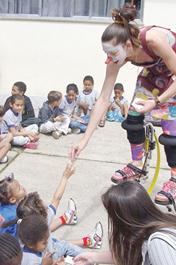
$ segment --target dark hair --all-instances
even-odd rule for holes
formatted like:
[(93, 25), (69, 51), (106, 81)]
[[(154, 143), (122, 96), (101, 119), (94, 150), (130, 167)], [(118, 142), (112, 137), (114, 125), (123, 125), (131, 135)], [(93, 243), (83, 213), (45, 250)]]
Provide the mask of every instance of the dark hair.
[(18, 88), (20, 92), (24, 92), (25, 93), (27, 88), (26, 84), (24, 82), (20, 81), (19, 81), (13, 84), (15, 85), (12, 85), (18, 87)]
[(24, 97), (22, 95), (18, 94), (16, 94), (12, 95), (9, 99), (8, 104), (5, 106), (4, 111), (5, 113), (10, 107), (10, 103), (13, 105), (14, 104), (16, 100), (23, 100), (24, 103)]
[(110, 224), (109, 239), (109, 243), (110, 249), (112, 253), (118, 264), (125, 265), (140, 265), (142, 262), (142, 256), (141, 251), (142, 245), (149, 237), (152, 233), (162, 228), (176, 228), (176, 216), (169, 214), (164, 213), (157, 208), (146, 191), (143, 186), (136, 181), (124, 181), (115, 186), (110, 187), (102, 196), (102, 201), (107, 211)]
[(18, 229), (17, 232), (18, 236), (23, 244), (26, 246), (34, 245), (38, 242), (42, 240), (45, 236), (47, 231), (48, 231), (48, 226), (46, 220), (44, 220), (44, 218), (39, 215), (29, 215), (31, 216), (24, 217), (18, 225)]
[(4, 113), (4, 107), (0, 105), (0, 117), (3, 117)]
[(67, 85), (66, 91), (67, 93), (72, 90), (77, 94), (78, 94), (79, 90), (78, 92), (78, 88), (77, 85), (72, 83), (72, 84)]
[(19, 219), (22, 219), (30, 215), (41, 215), (46, 221), (47, 217), (47, 210), (44, 205), (42, 200), (40, 198), (38, 193), (37, 192), (34, 192), (30, 193), (21, 200), (18, 205), (17, 210), (17, 218), (6, 223), (3, 223), (2, 227), (5, 228), (11, 225), (16, 224)]
[(9, 185), (13, 180), (14, 179), (11, 179), (7, 177), (7, 178), (4, 179), (0, 181), (0, 203), (7, 204), (9, 203), (9, 199), (11, 195), (11, 191)]
[(84, 77), (83, 82), (83, 84), (86, 80), (89, 81), (94, 85), (94, 80), (92, 76), (87, 75), (87, 76)]
[(120, 43), (125, 44), (128, 39), (131, 41), (134, 47), (138, 48), (140, 44), (139, 35), (139, 29), (137, 25), (135, 25), (135, 22), (131, 23), (136, 17), (137, 13), (137, 11), (131, 4), (127, 3), (122, 6), (123, 7), (116, 9), (114, 9), (110, 12), (112, 13), (112, 17), (115, 22), (107, 27), (104, 32), (101, 39), (103, 43), (104, 42), (111, 41), (109, 40), (115, 39), (116, 45)]
[(19, 243), (17, 239), (13, 236), (9, 234), (0, 234), (0, 264), (3, 265), (13, 265), (10, 260), (18, 256), (22, 251)]
[(50, 91), (48, 95), (48, 99), (49, 103), (53, 103), (55, 101), (59, 101), (62, 97), (62, 96), (61, 92), (57, 91)]
[(117, 90), (124, 91), (123, 85), (120, 83), (116, 83), (114, 87), (114, 90)]

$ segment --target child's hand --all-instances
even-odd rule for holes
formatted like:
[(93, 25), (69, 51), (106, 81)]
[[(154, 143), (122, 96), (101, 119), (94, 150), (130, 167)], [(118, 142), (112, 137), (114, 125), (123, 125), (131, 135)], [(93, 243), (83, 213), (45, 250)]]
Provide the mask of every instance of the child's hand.
[(80, 118), (76, 120), (80, 121), (79, 122), (83, 124), (84, 123), (86, 122), (82, 119)]
[(67, 165), (65, 170), (63, 174), (66, 178), (68, 178), (75, 173), (76, 168), (72, 166), (74, 165), (73, 164), (69, 162)]
[(120, 100), (118, 96), (115, 101), (116, 101), (117, 104), (121, 103), (120, 102)]
[(33, 138), (36, 138), (37, 134), (37, 132), (29, 131), (28, 134), (30, 136)]
[(81, 107), (86, 108), (84, 109), (88, 109), (89, 108), (89, 104), (85, 102), (81, 102)]
[(2, 138), (4, 137), (0, 136), (0, 142), (4, 139)]
[(53, 265), (58, 265), (56, 264), (63, 265), (65, 264), (65, 260), (64, 257), (61, 257), (53, 260)]
[(55, 252), (51, 253), (50, 252), (46, 252), (43, 257), (42, 260), (41, 264), (44, 265), (52, 265), (53, 263), (53, 258), (52, 257)]
[(62, 115), (57, 115), (59, 116), (55, 117), (55, 121), (60, 122), (62, 122), (67, 118)]

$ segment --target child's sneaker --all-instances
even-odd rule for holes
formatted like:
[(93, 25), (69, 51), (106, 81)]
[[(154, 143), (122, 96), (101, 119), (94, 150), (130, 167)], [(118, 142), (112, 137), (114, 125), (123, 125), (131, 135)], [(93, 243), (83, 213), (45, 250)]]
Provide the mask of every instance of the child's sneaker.
[(175, 204), (176, 194), (176, 179), (175, 179), (171, 177), (171, 179), (167, 182), (165, 182), (160, 192), (159, 191), (155, 197), (155, 203), (163, 205), (174, 204)]
[(73, 128), (72, 131), (73, 134), (78, 134), (82, 131), (78, 128)]
[(102, 244), (103, 230), (103, 228), (101, 222), (98, 222), (95, 226), (95, 227), (92, 231), (88, 236), (90, 238), (91, 242), (91, 244), (87, 247), (95, 249), (100, 249)]
[(76, 216), (77, 212), (76, 205), (73, 199), (71, 197), (68, 203), (68, 207), (64, 214), (64, 215), (66, 219), (66, 224), (68, 225), (72, 225), (77, 224), (77, 214)]
[(37, 143), (33, 142), (30, 142), (23, 145), (24, 148), (35, 149), (38, 147)]
[(67, 134), (71, 134), (72, 132), (71, 128), (68, 128), (68, 130)]
[(4, 156), (0, 161), (1, 164), (9, 162), (8, 161), (8, 157), (6, 156)]
[(59, 139), (59, 138), (62, 134), (58, 131), (53, 131), (52, 133), (52, 137), (55, 139)]

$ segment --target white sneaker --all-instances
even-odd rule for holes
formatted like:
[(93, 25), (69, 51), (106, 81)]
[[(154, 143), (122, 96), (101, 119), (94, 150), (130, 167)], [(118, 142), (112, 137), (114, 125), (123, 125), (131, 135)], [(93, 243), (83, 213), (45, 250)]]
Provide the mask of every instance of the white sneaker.
[(72, 132), (71, 128), (68, 128), (68, 130), (67, 134), (71, 134)]
[(76, 216), (77, 212), (76, 205), (73, 199), (71, 197), (68, 203), (68, 207), (64, 214), (66, 218), (66, 224), (68, 225), (72, 225), (77, 224), (77, 214)]
[(72, 133), (74, 134), (78, 134), (82, 131), (78, 128), (72, 128)]
[(52, 137), (56, 139), (58, 139), (62, 134), (58, 131), (53, 131), (52, 133)]
[(5, 156), (0, 160), (0, 163), (7, 163), (8, 162), (8, 158), (9, 157)]
[(95, 226), (95, 227), (92, 231), (88, 236), (90, 238), (91, 242), (91, 244), (87, 247), (95, 249), (100, 249), (102, 244), (103, 230), (103, 228), (101, 222), (98, 222)]

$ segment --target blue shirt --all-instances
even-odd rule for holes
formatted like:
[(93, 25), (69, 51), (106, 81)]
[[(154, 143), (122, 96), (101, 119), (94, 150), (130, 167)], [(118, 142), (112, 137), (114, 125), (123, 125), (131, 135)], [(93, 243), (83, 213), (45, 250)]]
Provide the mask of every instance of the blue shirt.
[(16, 219), (16, 215), (17, 205), (9, 204), (2, 204), (1, 202), (0, 207), (0, 234), (7, 233), (8, 233), (16, 237), (17, 237), (17, 224), (13, 224), (4, 229), (1, 228), (2, 224), (10, 221)]

